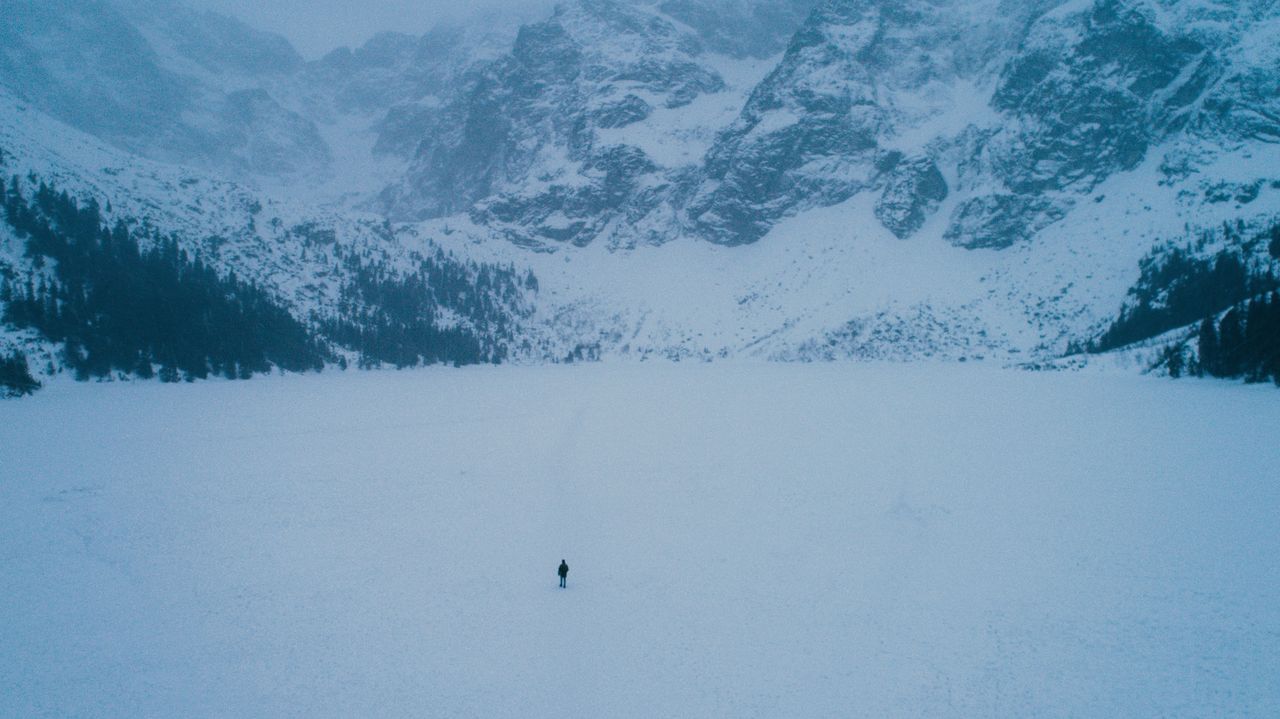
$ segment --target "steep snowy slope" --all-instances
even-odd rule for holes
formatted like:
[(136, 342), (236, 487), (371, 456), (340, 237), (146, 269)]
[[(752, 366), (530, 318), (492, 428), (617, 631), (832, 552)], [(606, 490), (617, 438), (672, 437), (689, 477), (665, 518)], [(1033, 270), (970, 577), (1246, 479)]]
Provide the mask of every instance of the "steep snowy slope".
[(54, 0), (38, 3), (4, 0), (4, 22), (0, 27), (0, 82), (14, 94), (59, 119), (127, 150), (158, 160), (193, 164), (243, 176), (309, 174), (322, 170), (330, 160), (328, 150), (311, 121), (286, 108), (262, 89), (262, 76), (280, 76), (299, 69), (303, 61), (283, 39), (255, 32), (229, 19), (214, 14), (198, 14), (164, 0)]
[(756, 0), (658, 0), (655, 7), (668, 18), (692, 29), (709, 51), (735, 58), (768, 58), (782, 51), (794, 31), (814, 7), (819, 4), (819, 0), (775, 0), (771, 2)]
[[(406, 282), (419, 285), (433, 299), (417, 308), (428, 315), (393, 321), (424, 321), (441, 328), (456, 328), (478, 341), (483, 355), (500, 358), (530, 354), (543, 357), (539, 331), (525, 324), (535, 290), (513, 266), (480, 266), (445, 254), (429, 237), (403, 241), (389, 223), (377, 216), (327, 212), (308, 205), (270, 199), (254, 189), (177, 166), (155, 163), (121, 152), (64, 125), (0, 90), (0, 169), (6, 177), (7, 189), (30, 197), (40, 185), (49, 184), (84, 203), (99, 203), (106, 223), (122, 222), (131, 229), (176, 239), (180, 248), (223, 274), (235, 276), (268, 290), (297, 318), (333, 344), (338, 357), (382, 362), (353, 340), (337, 337), (333, 323), (375, 334), (377, 324), (390, 322), (383, 313), (399, 311), (389, 303), (402, 300), (368, 292), (369, 283)], [(26, 240), (16, 234), (11, 218), (0, 226), (0, 276), (19, 285), (33, 278), (54, 279), (51, 268), (28, 252)], [(58, 350), (29, 331), (15, 332), (13, 327), (0, 325), (0, 344), (23, 344), (37, 351), (35, 366), (42, 370), (61, 368)], [(427, 284), (426, 276), (448, 278), (450, 289)]]
[(723, 133), (707, 157), (705, 179), (688, 211), (699, 231), (715, 241), (732, 244), (754, 241), (765, 235), (777, 220), (807, 208), (834, 205), (860, 192), (885, 186), (879, 212), (895, 235), (911, 235), (948, 192), (947, 183), (929, 155), (926, 143), (936, 139), (916, 131), (916, 137), (901, 141), (896, 136), (943, 116), (956, 103), (967, 103), (972, 90), (961, 58), (969, 47), (954, 40), (967, 34), (963, 16), (944, 5), (929, 3), (826, 2), (818, 8), (793, 39), (782, 61), (754, 91), (738, 120)]
[[(1100, 185), (1068, 222), (1054, 224), (1036, 239), (1002, 250), (960, 249), (943, 239), (947, 210), (959, 201), (951, 197), (913, 240), (902, 242), (877, 221), (875, 197), (866, 195), (782, 221), (763, 241), (727, 248), (691, 238), (618, 252), (599, 245), (531, 255), (491, 234), (489, 229), (450, 219), (421, 224), (415, 230), (465, 254), (506, 263), (524, 257), (541, 281), (539, 313), (561, 337), (598, 345), (604, 354), (716, 357), (741, 355), (784, 359), (875, 358), (990, 358), (1013, 363), (1056, 357), (1072, 343), (1095, 338), (1116, 315), (1139, 274), (1139, 261), (1155, 246), (1187, 236), (1187, 227), (1212, 229), (1243, 216), (1273, 217), (1280, 213), (1280, 188), (1264, 185), (1248, 204), (1231, 201), (1206, 203), (1204, 193), (1219, 185), (1205, 181), (1191, 187), (1162, 185), (1159, 164), (1153, 160), (1136, 171), (1115, 176)], [(1267, 170), (1254, 158), (1238, 156), (1222, 167), (1220, 176), (1244, 184)]]
[[(305, 63), (286, 41), (217, 14), (189, 9), (179, 0), (60, 0), (35, 4), (5, 0), (7, 24), (0, 32), (0, 81), (19, 97), (62, 120), (122, 148), (158, 160), (178, 162), (267, 183), (275, 192), (307, 193), (314, 199), (358, 206), (404, 175), (421, 142), (451, 117), (440, 110), (465, 101), (469, 88), (488, 66), (514, 51), (519, 28), (515, 20), (486, 16), (469, 24), (441, 26), (421, 38), (387, 32), (356, 49), (342, 48), (315, 62)], [(729, 58), (762, 58), (778, 50), (815, 0), (766, 3), (759, 0), (706, 0), (640, 4), (585, 0), (567, 20), (582, 41), (595, 51), (595, 65), (624, 65), (637, 46), (625, 38), (680, 37), (688, 50), (703, 43)], [(657, 71), (687, 70), (692, 65), (678, 64)], [(622, 113), (635, 111), (629, 97)], [(645, 17), (664, 27), (645, 26)], [(631, 68), (644, 75), (655, 68)]]

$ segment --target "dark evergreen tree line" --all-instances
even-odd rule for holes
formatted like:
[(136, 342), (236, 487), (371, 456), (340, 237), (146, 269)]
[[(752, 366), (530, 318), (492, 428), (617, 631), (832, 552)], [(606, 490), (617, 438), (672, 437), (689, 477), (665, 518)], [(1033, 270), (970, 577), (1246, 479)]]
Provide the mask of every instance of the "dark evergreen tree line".
[(7, 356), (0, 355), (0, 396), (21, 396), (31, 394), (42, 386), (31, 374), (26, 356), (20, 351), (16, 351), (12, 354)]
[[(325, 333), (335, 344), (359, 351), (362, 367), (390, 364), (398, 368), (437, 363), (464, 364), (504, 362), (513, 338), (512, 316), (517, 313), (525, 290), (536, 290), (536, 280), (530, 272), (522, 277), (512, 268), (461, 262), (437, 248), (433, 255), (421, 258), (413, 273), (395, 273), (384, 262), (353, 253), (342, 258), (345, 276), (338, 316), (318, 320)], [(452, 322), (442, 321), (442, 317), (452, 317)]]
[(0, 289), (5, 321), (20, 327), (37, 329), (52, 340), (64, 343), (66, 361), (80, 379), (106, 376), (115, 371), (151, 377), (158, 367), (162, 380), (197, 379), (214, 374), (241, 379), (277, 367), (294, 372), (321, 369), (328, 353), (302, 324), (255, 284), (220, 274), (179, 247), (175, 239), (147, 230), (130, 230), (122, 221), (108, 227), (95, 200), (82, 204), (42, 182), (28, 199), (17, 177), (7, 184), (0, 180), (4, 219), (26, 243), (26, 252), (38, 268), (53, 259), (52, 272), (4, 282)]
[(1228, 378), (1241, 378), (1251, 382), (1273, 381), (1280, 386), (1280, 292), (1270, 292), (1233, 307), (1218, 320), (1216, 316), (1206, 317), (1201, 323), (1198, 339), (1199, 361), (1196, 369), (1200, 374)]
[(1280, 281), (1272, 267), (1249, 262), (1265, 246), (1275, 258), (1280, 258), (1280, 221), (1267, 230), (1245, 239), (1242, 225), (1225, 225), (1220, 232), (1228, 247), (1207, 258), (1200, 253), (1216, 237), (1206, 234), (1195, 243), (1153, 253), (1142, 261), (1140, 281), (1130, 291), (1130, 301), (1102, 336), (1083, 349), (1090, 352), (1104, 352), (1137, 342), (1218, 314), (1232, 306), (1280, 287)]
[(536, 278), (511, 267), (461, 261), (438, 248), (426, 256), (414, 254), (414, 270), (393, 269), (385, 255), (338, 244), (332, 231), (304, 231), (303, 255), (313, 246), (335, 259), (334, 273), (344, 278), (337, 312), (314, 315), (308, 328), (261, 289), (232, 275), (222, 276), (199, 258), (182, 250), (175, 239), (118, 222), (109, 227), (96, 200), (81, 202), (33, 177), (0, 182), (0, 213), (21, 239), (36, 271), (0, 278), (0, 306), (3, 321), (42, 332), (47, 338), (63, 343), (66, 364), (81, 379), (123, 373), (169, 380), (206, 378), (211, 375), (242, 378), (277, 367), (292, 371), (319, 370), (339, 346), (359, 352), (361, 366), (496, 363), (505, 360), (514, 341), (515, 321), (526, 312), (525, 293), (538, 291)]

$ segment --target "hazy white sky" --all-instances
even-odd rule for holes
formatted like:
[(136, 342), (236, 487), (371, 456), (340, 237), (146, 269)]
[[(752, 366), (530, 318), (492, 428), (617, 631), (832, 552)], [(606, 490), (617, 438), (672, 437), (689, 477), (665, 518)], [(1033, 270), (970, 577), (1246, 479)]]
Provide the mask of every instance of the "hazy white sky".
[(256, 28), (276, 32), (287, 37), (304, 56), (313, 59), (341, 45), (359, 45), (379, 31), (392, 30), (421, 35), (439, 20), (460, 18), (476, 12), (504, 12), (528, 18), (543, 12), (553, 4), (552, 0), (392, 0), (187, 0), (187, 5), (212, 9), (235, 16)]

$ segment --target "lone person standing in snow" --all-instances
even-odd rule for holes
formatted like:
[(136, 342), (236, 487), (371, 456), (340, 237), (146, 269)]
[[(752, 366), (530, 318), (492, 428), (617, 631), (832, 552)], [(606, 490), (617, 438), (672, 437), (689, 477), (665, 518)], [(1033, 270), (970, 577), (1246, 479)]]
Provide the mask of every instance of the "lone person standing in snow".
[(562, 589), (566, 587), (566, 580), (569, 568), (566, 562), (562, 559), (558, 569), (558, 575), (560, 579), (560, 583), (559, 585)]

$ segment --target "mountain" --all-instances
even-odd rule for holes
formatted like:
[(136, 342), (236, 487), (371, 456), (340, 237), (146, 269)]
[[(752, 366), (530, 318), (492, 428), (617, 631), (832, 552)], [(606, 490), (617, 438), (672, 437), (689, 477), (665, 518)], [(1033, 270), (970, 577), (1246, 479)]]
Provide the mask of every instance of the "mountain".
[(252, 30), (232, 20), (210, 13), (197, 13), (163, 0), (119, 0), (114, 5), (95, 0), (58, 0), (36, 3), (6, 0), (4, 28), (0, 30), (0, 70), (10, 91), (48, 114), (130, 151), (153, 159), (248, 174), (271, 175), (315, 172), (329, 163), (329, 153), (312, 122), (279, 104), (265, 90), (247, 84), (264, 75), (284, 74), (302, 67), (302, 60), (283, 39)]
[[(561, 6), (548, 21), (522, 27), (509, 52), (463, 78), (451, 101), (429, 116), (408, 173), (381, 196), (386, 210), (395, 219), (418, 220), (464, 213), (515, 241), (531, 247), (565, 242), (582, 246), (601, 239), (615, 246), (667, 239), (680, 172), (697, 161), (700, 148), (678, 153), (653, 148), (672, 140), (685, 117), (694, 116), (696, 125), (712, 104), (735, 92), (724, 75), (750, 59), (749, 50), (767, 47), (765, 37), (745, 48), (728, 47), (738, 57), (713, 54), (697, 31), (654, 6), (598, 0), (578, 0)], [(689, 22), (714, 26), (713, 18), (730, 16), (735, 8), (723, 3), (694, 14), (687, 3), (672, 6)], [(657, 212), (659, 220), (635, 224)]]
[(1268, 29), (1259, 11), (1243, 7), (1191, 16), (1220, 18), (1235, 30), (1185, 32), (1174, 11), (1190, 12), (1184, 3), (1109, 2), (1049, 4), (874, 2), (829, 2), (811, 16), (774, 72), (757, 88), (738, 121), (722, 135), (708, 157), (706, 182), (691, 210), (707, 237), (730, 244), (759, 240), (778, 218), (817, 205), (836, 204), (862, 192), (881, 193), (876, 217), (899, 237), (914, 235), (952, 190), (964, 196), (952, 211), (945, 238), (964, 247), (1006, 247), (1065, 217), (1071, 205), (1116, 172), (1133, 171), (1165, 144), (1234, 147), (1248, 141), (1274, 142), (1275, 123), (1256, 123), (1257, 118), (1274, 117), (1274, 97), (1257, 78), (1274, 76), (1274, 56), (1256, 52), (1257, 39)]
[[(1268, 2), (1167, 0), (793, 0), (569, 0), (540, 22), (446, 24), (421, 37), (385, 32), (364, 45), (305, 62), (282, 39), (171, 0), (0, 0), (10, 21), (0, 32), (0, 78), (7, 174), (35, 174), (136, 224), (181, 228), (192, 247), (223, 237), (217, 268), (260, 280), (328, 341), (313, 313), (337, 317), (341, 299), (298, 298), (295, 284), (263, 266), (301, 260), (301, 244), (285, 230), (317, 223), (353, 247), (376, 247), (409, 283), (421, 281), (407, 256), (450, 252), (462, 266), (508, 268), (524, 299), (503, 308), (502, 356), (544, 359), (608, 356), (834, 358), (983, 358), (1042, 366), (1082, 347), (1124, 353), (1135, 342), (1182, 342), (1159, 332), (1113, 348), (1101, 339), (1137, 305), (1156, 306), (1184, 278), (1151, 276), (1143, 268), (1226, 224), (1241, 229), (1191, 251), (1207, 262), (1226, 244), (1261, 278), (1277, 271), (1263, 241), (1280, 209), (1280, 49), (1270, 40), (1280, 28), (1280, 9)], [(21, 251), (10, 250), (7, 272), (16, 277), (34, 271)], [(333, 267), (329, 289), (355, 282), (356, 269)], [(1230, 307), (1200, 309), (1219, 318)]]
[[(263, 196), (258, 190), (179, 167), (140, 159), (66, 126), (0, 91), (0, 171), (5, 176), (0, 224), (0, 285), (5, 323), (0, 350), (16, 346), (46, 375), (73, 368), (82, 378), (129, 375), (139, 366), (180, 371), (188, 378), (201, 378), (210, 373), (249, 374), (275, 367), (297, 369), (317, 364), (414, 366), (420, 363), (498, 361), (552, 353), (529, 322), (537, 279), (508, 265), (475, 262), (451, 254), (436, 243), (375, 216), (328, 212)], [(189, 339), (213, 323), (215, 307), (261, 308), (278, 322), (308, 336), (301, 363), (257, 362), (231, 368), (211, 347)], [(181, 365), (165, 354), (172, 343), (169, 334), (100, 336), (103, 325), (141, 328), (162, 322), (195, 345)]]

